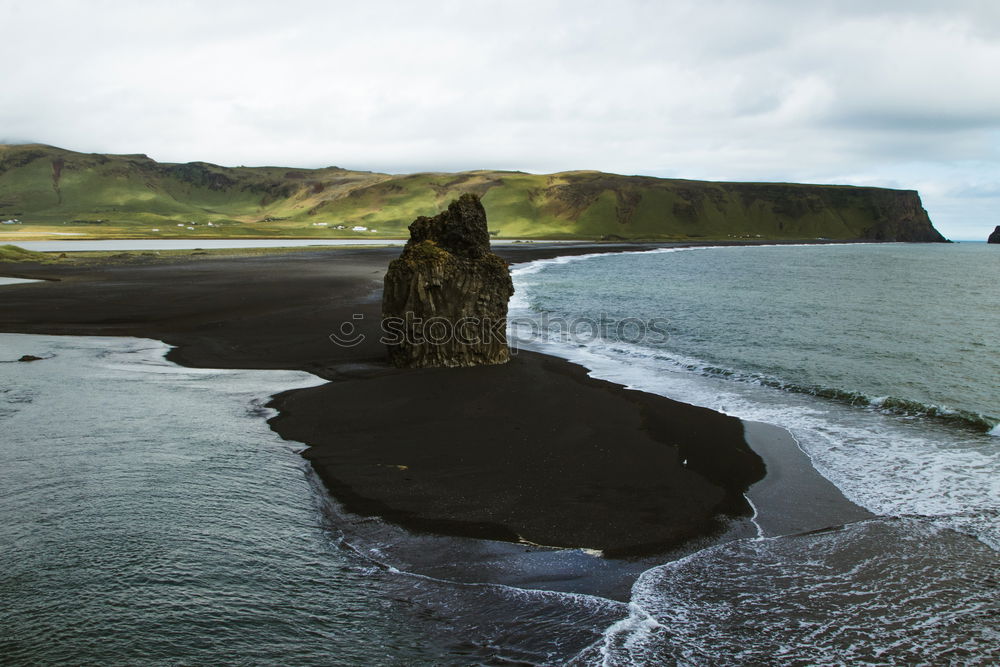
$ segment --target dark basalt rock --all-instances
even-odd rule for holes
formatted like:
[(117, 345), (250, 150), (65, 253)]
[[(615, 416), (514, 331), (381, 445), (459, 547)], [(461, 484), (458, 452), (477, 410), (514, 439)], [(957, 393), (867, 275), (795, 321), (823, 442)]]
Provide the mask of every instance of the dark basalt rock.
[(411, 236), (399, 258), (391, 263), (384, 279), (382, 311), (389, 359), (395, 366), (410, 368), (446, 366), (450, 367), (501, 364), (511, 359), (506, 337), (506, 318), (509, 299), (514, 290), (507, 263), (491, 252), (485, 211), (478, 196), (466, 193), (450, 204), (447, 210), (432, 218), (420, 217), (409, 226)]
[(44, 358), (32, 355), (24, 355), (17, 360), (20, 362), (31, 362), (41, 360)]
[(889, 242), (949, 242), (932, 224), (917, 192), (910, 190), (892, 190), (876, 188), (857, 188), (868, 196), (864, 208), (874, 222), (864, 230), (862, 238), (869, 240)]
[(987, 242), (993, 244), (1000, 244), (1000, 226), (997, 226), (993, 232), (989, 235)]

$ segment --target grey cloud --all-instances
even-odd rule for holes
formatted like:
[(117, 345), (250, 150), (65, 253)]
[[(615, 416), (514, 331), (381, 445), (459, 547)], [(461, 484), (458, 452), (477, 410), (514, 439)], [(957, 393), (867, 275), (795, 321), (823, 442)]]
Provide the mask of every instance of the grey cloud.
[(848, 111), (830, 116), (830, 121), (843, 127), (892, 132), (912, 132), (948, 135), (952, 133), (973, 130), (1000, 129), (1000, 109), (995, 113), (974, 110), (969, 112), (951, 111), (938, 111), (931, 109), (885, 109), (887, 110)]
[[(6, 20), (5, 47), (18, 56), (0, 62), (6, 95), (0, 99), (0, 132), (12, 138), (28, 138), (84, 151), (145, 152), (163, 161), (205, 160), (225, 164), (335, 165), (389, 171), (503, 168), (548, 171), (582, 168), (698, 178), (875, 182), (950, 187), (967, 172), (956, 164), (979, 160), (979, 170), (1000, 178), (997, 134), (1000, 88), (993, 83), (1000, 60), (1000, 14), (995, 3), (879, 2), (620, 2), (475, 2), (351, 4), (287, 0), (279, 7), (265, 2), (0, 2)], [(959, 218), (950, 203), (938, 221)]]
[(957, 198), (994, 199), (1000, 202), (1000, 180), (988, 183), (982, 183), (959, 187), (955, 189), (949, 194), (953, 197)]

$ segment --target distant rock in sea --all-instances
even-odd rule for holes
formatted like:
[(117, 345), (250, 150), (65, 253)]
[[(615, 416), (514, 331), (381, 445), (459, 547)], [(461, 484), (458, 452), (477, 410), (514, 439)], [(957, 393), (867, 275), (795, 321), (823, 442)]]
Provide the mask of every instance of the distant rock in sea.
[(997, 226), (993, 232), (990, 235), (987, 242), (993, 244), (1000, 244), (1000, 226)]
[(395, 366), (410, 368), (446, 366), (451, 367), (499, 364), (509, 361), (510, 353), (506, 338), (506, 319), (509, 299), (514, 290), (507, 263), (491, 252), (486, 214), (479, 196), (465, 193), (449, 205), (447, 210), (432, 218), (420, 216), (409, 226), (410, 238), (399, 257), (391, 263), (385, 276), (382, 311), (389, 359)]
[(32, 355), (24, 355), (17, 360), (20, 362), (31, 362), (41, 360), (44, 358)]

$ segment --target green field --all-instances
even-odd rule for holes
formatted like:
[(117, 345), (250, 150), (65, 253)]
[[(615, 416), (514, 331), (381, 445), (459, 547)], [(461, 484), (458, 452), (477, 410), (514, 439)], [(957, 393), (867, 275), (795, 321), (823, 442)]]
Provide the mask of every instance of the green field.
[(408, 225), (419, 215), (433, 215), (465, 191), (481, 195), (495, 238), (620, 240), (849, 239), (940, 241), (914, 191), (823, 185), (705, 182), (582, 171), (543, 175), (501, 171), (392, 175), (335, 168), (225, 167), (199, 162), (183, 164), (158, 163), (144, 155), (83, 154), (38, 144), (32, 145), (0, 145), (0, 221), (17, 220), (0, 226), (0, 243), (33, 238), (406, 238)]
[(51, 257), (45, 253), (29, 251), (12, 245), (0, 245), (0, 262), (45, 262), (51, 260)]

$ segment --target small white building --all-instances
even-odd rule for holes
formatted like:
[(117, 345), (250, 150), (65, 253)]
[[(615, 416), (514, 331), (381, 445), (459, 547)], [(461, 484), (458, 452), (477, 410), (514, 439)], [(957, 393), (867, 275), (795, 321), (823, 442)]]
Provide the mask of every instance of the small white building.
[(364, 226), (354, 226), (353, 228), (352, 226), (352, 231), (359, 232), (369, 231), (368, 230), (368, 228)]

